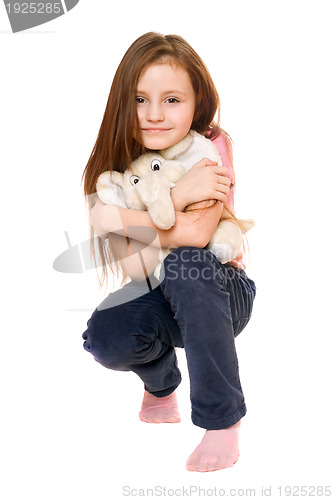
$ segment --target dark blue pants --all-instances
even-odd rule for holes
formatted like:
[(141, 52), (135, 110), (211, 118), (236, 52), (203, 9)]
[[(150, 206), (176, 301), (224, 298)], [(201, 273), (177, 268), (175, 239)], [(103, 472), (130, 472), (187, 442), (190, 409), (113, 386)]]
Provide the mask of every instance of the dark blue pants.
[(174, 347), (184, 347), (189, 371), (192, 420), (195, 425), (211, 430), (226, 428), (236, 423), (246, 414), (246, 408), (240, 382), (234, 338), (243, 330), (250, 318), (256, 290), (254, 282), (248, 278), (244, 270), (221, 264), (209, 250), (192, 247), (180, 247), (168, 255), (164, 262), (164, 276), (160, 284), (152, 279), (152, 290), (146, 289), (147, 283), (132, 282), (107, 297), (93, 313), (87, 324), (88, 328), (83, 335), (85, 348), (101, 365), (114, 370), (133, 371), (142, 379), (146, 390), (157, 397), (163, 397), (173, 392), (182, 381)]

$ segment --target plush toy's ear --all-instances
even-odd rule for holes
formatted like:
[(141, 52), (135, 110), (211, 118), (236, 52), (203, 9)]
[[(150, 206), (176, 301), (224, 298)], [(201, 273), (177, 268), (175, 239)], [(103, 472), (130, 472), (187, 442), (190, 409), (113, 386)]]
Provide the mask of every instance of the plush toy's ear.
[(116, 184), (122, 188), (124, 187), (124, 174), (117, 171), (112, 171), (111, 176), (111, 180)]
[[(110, 171), (106, 171), (101, 174), (98, 179), (96, 185), (97, 194), (103, 203), (122, 207), (127, 208), (125, 203), (124, 196), (122, 188), (123, 179), (123, 175), (118, 172), (113, 172), (110, 176)], [(113, 174), (119, 174), (115, 176), (116, 181), (113, 177)]]

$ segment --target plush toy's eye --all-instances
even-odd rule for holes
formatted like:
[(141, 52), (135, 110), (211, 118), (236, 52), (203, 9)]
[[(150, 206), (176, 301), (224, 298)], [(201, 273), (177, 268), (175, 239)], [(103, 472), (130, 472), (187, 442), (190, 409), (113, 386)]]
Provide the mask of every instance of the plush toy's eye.
[(140, 178), (138, 176), (134, 175), (133, 174), (130, 178), (130, 183), (133, 185), (137, 184), (139, 182)]
[(153, 171), (160, 170), (161, 165), (162, 167), (162, 163), (159, 159), (156, 159), (152, 160), (151, 164), (151, 168)]

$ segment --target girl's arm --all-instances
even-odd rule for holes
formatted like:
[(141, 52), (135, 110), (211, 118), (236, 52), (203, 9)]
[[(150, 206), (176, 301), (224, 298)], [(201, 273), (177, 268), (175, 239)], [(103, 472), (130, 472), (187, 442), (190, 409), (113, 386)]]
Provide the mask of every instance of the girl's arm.
[[(214, 162), (204, 158), (190, 169), (171, 191), (171, 195), (175, 206), (176, 224), (170, 229), (165, 231), (155, 227), (147, 211), (126, 209), (109, 205), (105, 205), (97, 199), (95, 206), (91, 210), (91, 223), (97, 235), (102, 236), (110, 232), (130, 237), (138, 241), (158, 247), (176, 247), (188, 245), (204, 248), (210, 240), (216, 228), (222, 212), (223, 204), (226, 200), (230, 189), (230, 181), (227, 169), (218, 165)], [(183, 214), (184, 208), (192, 203), (214, 199), (219, 201), (205, 210), (193, 210)], [(153, 236), (156, 230), (156, 237)]]
[(175, 209), (182, 212), (188, 205), (206, 200), (217, 200), (226, 203), (232, 181), (229, 177), (228, 167), (217, 166), (217, 163), (204, 158), (196, 164), (177, 182), (175, 187), (171, 189), (171, 196)]
[(147, 211), (127, 209), (111, 205), (105, 205), (98, 199), (90, 213), (90, 220), (96, 234), (101, 237), (111, 232), (132, 238), (143, 243), (160, 248), (187, 246), (189, 245), (201, 248), (205, 247), (210, 240), (216, 228), (222, 212), (223, 206), (222, 202), (218, 201), (212, 206), (204, 210), (195, 210), (184, 213), (175, 210), (176, 221), (174, 226), (168, 230), (163, 230), (155, 227)]
[(132, 280), (139, 281), (145, 280), (147, 276), (151, 275), (159, 262), (158, 254), (159, 250), (158, 248), (135, 240), (131, 240), (117, 234), (112, 234), (112, 246), (116, 250), (118, 258), (120, 258), (123, 270)]

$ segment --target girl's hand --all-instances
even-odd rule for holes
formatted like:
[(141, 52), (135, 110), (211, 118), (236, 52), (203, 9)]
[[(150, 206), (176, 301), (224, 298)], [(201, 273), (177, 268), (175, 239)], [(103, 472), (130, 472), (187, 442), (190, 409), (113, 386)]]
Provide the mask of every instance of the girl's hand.
[(190, 169), (177, 183), (175, 187), (171, 189), (171, 196), (176, 210), (183, 211), (185, 207), (193, 203), (212, 199), (221, 201), (225, 203), (230, 190), (231, 181), (228, 175), (228, 170), (226, 167), (218, 166), (217, 162), (204, 158)]

